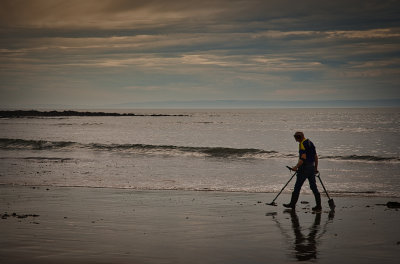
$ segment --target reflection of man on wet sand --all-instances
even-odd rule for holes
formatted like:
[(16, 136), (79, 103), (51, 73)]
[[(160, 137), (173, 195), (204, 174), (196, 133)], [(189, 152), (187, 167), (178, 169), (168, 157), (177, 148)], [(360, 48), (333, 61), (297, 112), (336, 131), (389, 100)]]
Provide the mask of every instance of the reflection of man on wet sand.
[(313, 224), (310, 228), (310, 232), (309, 232), (308, 236), (304, 236), (301, 231), (301, 227), (299, 222), (299, 218), (294, 210), (290, 211), (291, 216), (292, 226), (295, 236), (294, 244), (296, 257), (299, 261), (303, 261), (312, 259), (316, 259), (317, 255), (317, 245), (316, 236), (320, 228), (321, 217), (320, 213), (315, 214), (315, 219)]
[[(326, 227), (329, 222), (334, 219), (334, 211), (329, 212), (329, 217), (322, 230), (320, 226), (321, 222), (321, 213), (316, 213), (314, 221), (311, 227), (307, 229), (310, 231), (307, 236), (303, 234), (299, 219), (297, 214), (295, 210), (288, 210), (284, 213), (290, 213), (291, 219), (292, 228), (295, 236), (294, 241), (294, 253), (297, 260), (302, 261), (312, 260), (317, 258), (317, 251), (318, 241), (326, 231)], [(288, 239), (292, 240), (292, 238), (282, 227), (278, 220), (274, 216), (273, 218), (278, 225), (282, 232)]]

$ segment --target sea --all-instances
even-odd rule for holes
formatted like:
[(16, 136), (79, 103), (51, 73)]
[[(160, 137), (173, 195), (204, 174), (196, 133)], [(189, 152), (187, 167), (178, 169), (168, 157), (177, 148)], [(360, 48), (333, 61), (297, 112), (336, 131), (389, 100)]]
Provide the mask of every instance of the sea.
[[(330, 195), (400, 197), (400, 108), (291, 108), (287, 109), (144, 109), (104, 110), (105, 112), (136, 113), (136, 116), (77, 116), (0, 118), (0, 185), (88, 187), (93, 188), (120, 188), (138, 190), (169, 190), (277, 193), (293, 174), (285, 167), (296, 165), (298, 158), (298, 144), (292, 136), (297, 131), (302, 131), (316, 146), (319, 157), (319, 171), (322, 180)], [(292, 192), (294, 179), (283, 192)], [(307, 183), (303, 187), (302, 193), (311, 193)], [(318, 181), (320, 192), (324, 191)]]

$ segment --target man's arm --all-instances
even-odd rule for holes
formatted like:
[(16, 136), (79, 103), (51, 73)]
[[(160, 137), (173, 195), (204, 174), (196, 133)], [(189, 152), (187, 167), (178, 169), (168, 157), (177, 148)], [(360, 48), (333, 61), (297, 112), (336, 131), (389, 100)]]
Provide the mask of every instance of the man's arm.
[(318, 173), (318, 156), (319, 155), (315, 154), (315, 172)]
[(297, 171), (299, 167), (303, 164), (306, 159), (306, 154), (304, 153), (300, 156), (300, 160), (299, 158), (297, 165), (292, 168), (293, 171)]

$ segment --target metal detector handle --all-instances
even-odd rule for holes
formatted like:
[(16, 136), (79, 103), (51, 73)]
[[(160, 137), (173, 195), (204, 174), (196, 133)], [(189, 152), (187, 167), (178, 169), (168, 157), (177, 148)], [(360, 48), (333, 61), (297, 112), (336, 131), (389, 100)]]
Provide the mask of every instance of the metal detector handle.
[(288, 166), (285, 167), (288, 168), (291, 172), (292, 170), (292, 168)]

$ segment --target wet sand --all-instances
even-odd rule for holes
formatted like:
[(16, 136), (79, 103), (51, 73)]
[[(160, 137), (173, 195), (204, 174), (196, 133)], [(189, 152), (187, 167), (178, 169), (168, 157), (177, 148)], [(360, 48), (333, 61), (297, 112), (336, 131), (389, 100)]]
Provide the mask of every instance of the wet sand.
[(333, 197), (337, 207), (334, 213), (329, 211), (327, 198), (323, 197), (324, 212), (317, 214), (312, 213), (313, 197), (302, 193), (296, 212), (285, 211), (281, 204), (289, 200), (289, 194), (282, 194), (277, 201), (277, 208), (264, 204), (272, 201), (276, 194), (178, 191), (144, 191), (116, 189), (54, 187), (28, 187), (2, 185), (0, 189), (0, 263), (292, 263), (300, 261), (319, 263), (398, 263), (400, 255), (400, 211), (380, 204), (400, 199), (368, 197)]

